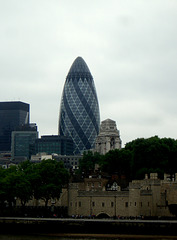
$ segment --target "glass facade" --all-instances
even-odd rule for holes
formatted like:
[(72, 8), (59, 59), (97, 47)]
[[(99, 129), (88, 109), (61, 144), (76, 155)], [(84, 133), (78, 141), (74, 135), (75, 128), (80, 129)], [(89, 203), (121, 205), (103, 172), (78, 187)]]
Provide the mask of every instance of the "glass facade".
[(38, 137), (38, 132), (36, 131), (13, 131), (12, 134), (12, 148), (11, 146), (12, 152), (12, 159), (14, 159), (20, 157), (24, 157), (29, 160), (32, 154), (35, 154), (35, 141)]
[(66, 78), (61, 101), (59, 119), (59, 134), (65, 136), (69, 136), (73, 139), (74, 145), (74, 154), (81, 154), (85, 150), (92, 149), (94, 146), (95, 140), (99, 132), (100, 118), (99, 106), (95, 87), (94, 83), (93, 78), (87, 65), (84, 60), (79, 56), (73, 63)]
[(29, 122), (29, 104), (28, 104), (21, 102), (0, 102), (0, 151), (11, 151), (11, 135), (12, 131), (14, 131), (16, 127), (18, 127), (21, 125), (28, 124)]
[(69, 155), (73, 154), (73, 142), (71, 138), (69, 137), (60, 136), (56, 135), (49, 135), (47, 136), (41, 136), (41, 138), (40, 139), (36, 139), (35, 144), (35, 149), (36, 153), (39, 153), (44, 152), (48, 154), (52, 154), (55, 153), (61, 155)]

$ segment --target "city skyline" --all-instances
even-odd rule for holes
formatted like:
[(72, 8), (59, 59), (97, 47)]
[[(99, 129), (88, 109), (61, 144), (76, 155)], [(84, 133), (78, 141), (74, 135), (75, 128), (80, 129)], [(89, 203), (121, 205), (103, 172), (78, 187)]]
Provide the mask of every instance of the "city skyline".
[(89, 1), (51, 1), (17, 1), (8, 0), (0, 2), (0, 24), (1, 28), (0, 39), (1, 54), (0, 59), (1, 67), (0, 71), (1, 87), (0, 101), (22, 101), (30, 104), (30, 122), (37, 123), (39, 135), (56, 135), (58, 131), (59, 106), (65, 77), (72, 60), (81, 55), (90, 68), (93, 75), (99, 101), (101, 122), (108, 118), (115, 120), (122, 140), (122, 147), (128, 142), (141, 137), (147, 138), (153, 136), (177, 138), (176, 126), (177, 122), (177, 97), (176, 93), (177, 83), (176, 79), (177, 73), (177, 62), (176, 58), (177, 52), (177, 2), (173, 0), (140, 0), (131, 0)]

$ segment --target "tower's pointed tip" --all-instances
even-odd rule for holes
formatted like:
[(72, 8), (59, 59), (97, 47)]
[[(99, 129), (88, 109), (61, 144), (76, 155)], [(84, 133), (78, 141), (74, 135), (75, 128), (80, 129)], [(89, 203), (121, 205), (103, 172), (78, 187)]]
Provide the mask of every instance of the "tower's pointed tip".
[(69, 71), (68, 75), (75, 73), (90, 73), (90, 71), (86, 63), (82, 57), (80, 56), (78, 56), (74, 61)]

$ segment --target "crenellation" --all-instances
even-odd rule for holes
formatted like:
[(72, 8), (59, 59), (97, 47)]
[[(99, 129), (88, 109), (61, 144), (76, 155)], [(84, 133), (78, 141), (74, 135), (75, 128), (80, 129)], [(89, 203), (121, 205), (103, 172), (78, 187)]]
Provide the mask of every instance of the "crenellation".
[[(169, 212), (168, 204), (172, 204), (177, 202), (177, 182), (168, 183), (165, 181), (158, 179), (156, 174), (152, 174), (150, 178), (145, 177), (145, 179), (141, 180), (134, 180), (129, 183), (129, 188), (125, 191), (121, 190), (111, 191), (107, 191), (105, 186), (104, 191), (100, 190), (96, 183), (100, 181), (100, 179), (94, 179), (95, 187), (94, 191), (83, 189), (83, 184), (79, 185), (77, 190), (73, 188), (67, 191), (75, 191), (72, 198), (78, 203), (77, 206), (71, 205), (68, 206), (70, 214), (84, 215), (88, 216), (93, 215), (105, 214), (108, 216), (114, 217), (115, 216), (134, 217), (142, 215), (145, 216), (174, 216)], [(94, 180), (91, 178), (89, 179), (83, 179), (86, 184), (90, 183)], [(102, 187), (107, 184), (107, 180), (101, 179)], [(78, 207), (79, 201), (80, 203), (80, 207)]]
[[(54, 200), (49, 202), (49, 206), (63, 206), (68, 208), (68, 216), (99, 216), (100, 214), (104, 214), (110, 217), (135, 217), (139, 216), (150, 217), (157, 217), (161, 216), (172, 217), (173, 215), (169, 210), (169, 205), (177, 203), (177, 182), (173, 181), (169, 182), (169, 181), (151, 178), (152, 179), (135, 180), (129, 183), (129, 187), (125, 190), (117, 188), (107, 188), (107, 184), (109, 183), (108, 179), (102, 178), (97, 178), (86, 178), (81, 182), (73, 183), (69, 183), (67, 187), (63, 188), (60, 199), (58, 200)], [(44, 201), (40, 200), (37, 201), (34, 199), (27, 204), (30, 206), (44, 206)], [(17, 201), (17, 205), (20, 205), (20, 201)]]

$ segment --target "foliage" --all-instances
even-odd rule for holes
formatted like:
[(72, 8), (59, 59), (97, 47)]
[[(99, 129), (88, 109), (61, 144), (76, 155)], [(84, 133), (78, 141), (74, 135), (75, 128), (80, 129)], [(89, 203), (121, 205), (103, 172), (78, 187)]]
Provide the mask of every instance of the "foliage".
[(67, 183), (69, 176), (68, 171), (64, 167), (62, 163), (54, 160), (43, 160), (41, 163), (33, 164), (28, 161), (24, 162), (17, 166), (12, 166), (8, 169), (4, 169), (0, 168), (0, 203), (2, 206), (6, 200), (9, 206), (14, 205), (17, 197), (21, 200), (22, 207), (33, 197), (37, 199), (44, 199), (46, 207), (49, 200), (52, 199), (59, 199), (61, 191), (63, 184)]
[(101, 161), (102, 156), (98, 153), (93, 153), (92, 151), (88, 151), (83, 153), (83, 157), (80, 159), (79, 164), (79, 169), (80, 173), (81, 173), (85, 176), (87, 176), (92, 173), (93, 173), (95, 168), (95, 164), (99, 164)]
[(168, 173), (172, 175), (177, 172), (177, 140), (169, 138), (160, 138), (157, 136), (145, 139), (140, 138), (126, 144), (125, 148), (113, 150), (110, 151), (104, 155), (97, 154), (90, 152), (84, 153), (83, 157), (80, 162), (80, 167), (81, 171), (88, 174), (93, 171), (96, 163), (100, 165), (101, 171), (110, 174), (116, 174), (119, 176), (125, 175), (128, 180), (136, 179), (140, 179), (144, 178), (145, 174), (149, 174), (152, 172), (157, 172), (161, 178), (164, 173)]
[(59, 199), (62, 188), (62, 185), (68, 182), (68, 180), (69, 176), (67, 171), (64, 167), (62, 163), (52, 160), (44, 160), (46, 161), (42, 161), (39, 165), (35, 165), (35, 169), (36, 175), (33, 179), (34, 182), (35, 180), (36, 185), (34, 191), (34, 197), (37, 199), (42, 199), (45, 201), (45, 205), (47, 206), (49, 199), (55, 199), (53, 198)]
[(128, 176), (130, 175), (131, 157), (131, 153), (129, 150), (121, 149), (122, 150), (117, 149), (116, 150), (112, 150), (105, 154), (105, 155), (102, 162), (101, 163), (101, 167), (102, 171), (106, 172), (110, 174), (114, 174), (115, 173), (120, 176), (124, 175)]
[(11, 205), (15, 204), (15, 196), (16, 198), (15, 188), (17, 179), (16, 174), (17, 176), (17, 168), (16, 166), (12, 166), (8, 169), (3, 171), (5, 172), (5, 173), (3, 177), (1, 175), (0, 179), (0, 183), (2, 191), (3, 194), (1, 195), (2, 199), (2, 201), (6, 200), (8, 202), (9, 206), (13, 206)]
[(161, 176), (163, 173), (167, 173), (174, 174), (177, 170), (177, 141), (173, 139), (169, 138), (164, 138), (160, 139), (159, 137), (155, 136), (147, 139), (141, 138), (142, 139), (137, 139), (127, 144), (126, 144), (125, 148), (126, 150), (130, 150), (132, 153), (132, 177), (137, 179), (141, 179), (142, 177), (142, 170), (146, 168), (146, 173), (155, 172), (159, 173)]

